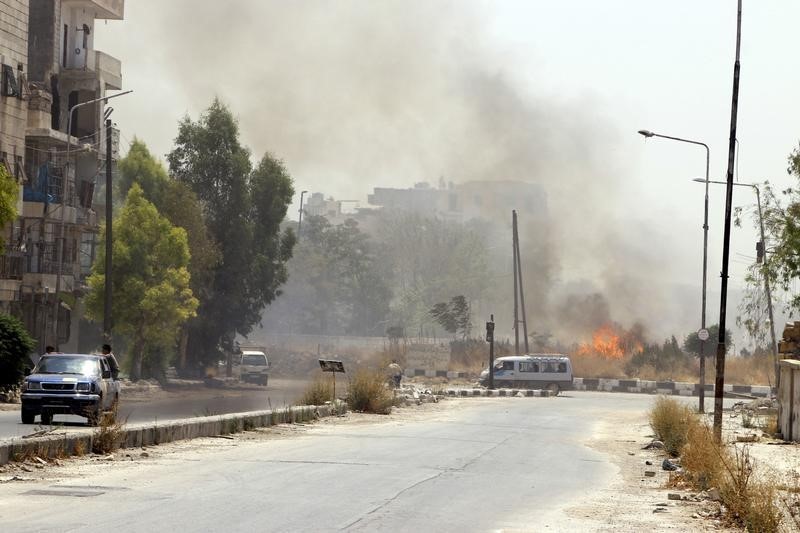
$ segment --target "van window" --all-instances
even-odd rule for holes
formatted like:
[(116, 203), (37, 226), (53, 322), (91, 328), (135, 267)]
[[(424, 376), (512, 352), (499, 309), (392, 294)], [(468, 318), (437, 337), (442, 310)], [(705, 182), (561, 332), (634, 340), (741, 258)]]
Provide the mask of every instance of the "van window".
[(543, 362), (542, 365), (542, 372), (549, 373), (553, 373), (557, 372), (557, 366), (555, 362)]
[(262, 366), (266, 366), (266, 358), (264, 355), (249, 354), (243, 355), (241, 364), (245, 365)]
[(494, 369), (497, 370), (514, 370), (514, 362), (512, 361), (497, 361), (495, 364)]
[(561, 373), (566, 373), (567, 371), (567, 367), (566, 363), (562, 362), (558, 364), (558, 372)]
[(520, 372), (539, 372), (539, 367), (538, 363), (534, 362), (522, 361), (524, 362), (520, 362)]

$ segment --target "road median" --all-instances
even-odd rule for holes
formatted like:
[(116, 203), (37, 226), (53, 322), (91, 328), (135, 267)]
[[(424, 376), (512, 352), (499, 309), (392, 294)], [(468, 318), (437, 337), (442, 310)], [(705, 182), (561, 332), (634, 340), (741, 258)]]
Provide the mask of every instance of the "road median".
[[(346, 407), (342, 402), (336, 405), (310, 406), (299, 406), (277, 409), (198, 417), (161, 422), (124, 425), (120, 428), (119, 441), (121, 448), (141, 447), (162, 444), (174, 441), (228, 434), (286, 423), (295, 423), (311, 421), (319, 418), (340, 414), (346, 412)], [(76, 433), (53, 433), (27, 438), (15, 438), (0, 442), (0, 465), (32, 457), (47, 459), (83, 454), (93, 449), (93, 442), (97, 435), (95, 431)]]

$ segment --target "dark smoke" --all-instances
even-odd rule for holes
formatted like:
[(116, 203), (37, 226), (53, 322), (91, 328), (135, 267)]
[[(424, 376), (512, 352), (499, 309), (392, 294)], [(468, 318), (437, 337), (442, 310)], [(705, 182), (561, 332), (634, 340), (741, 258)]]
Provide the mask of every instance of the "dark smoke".
[[(648, 322), (652, 307), (670, 309), (671, 298), (639, 277), (642, 267), (654, 275), (669, 269), (649, 242), (630, 240), (621, 188), (626, 177), (616, 151), (617, 136), (610, 120), (599, 112), (596, 103), (537, 92), (535, 72), (525, 71), (490, 38), (491, 4), (456, 1), (327, 1), (275, 2), (259, 0), (219, 2), (137, 0), (126, 5), (125, 32), (130, 36), (120, 59), (182, 99), (176, 105), (196, 114), (217, 94), (239, 115), (244, 140), (259, 157), (266, 149), (284, 158), (300, 189), (319, 190), (343, 198), (362, 198), (375, 186), (409, 187), (414, 181), (426, 181), (515, 180), (539, 184), (547, 195), (547, 213), (520, 213), (526, 292), (532, 331), (546, 329), (583, 338), (589, 334), (565, 319), (582, 311), (563, 283), (577, 279), (606, 296), (612, 320)], [(510, 211), (525, 207), (509, 204), (492, 215), (509, 243), (506, 249), (510, 273)], [(498, 290), (510, 300), (511, 280), (498, 278)], [(494, 311), (508, 324), (510, 309)], [(141, 86), (145, 80), (127, 80)]]

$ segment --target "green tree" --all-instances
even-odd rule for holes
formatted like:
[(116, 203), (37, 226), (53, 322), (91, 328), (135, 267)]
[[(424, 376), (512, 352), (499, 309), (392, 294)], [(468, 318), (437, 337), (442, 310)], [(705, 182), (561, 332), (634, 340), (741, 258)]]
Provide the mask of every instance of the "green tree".
[[(685, 338), (683, 344), (683, 349), (687, 352), (699, 356), (701, 344), (705, 343), (703, 352), (706, 357), (711, 357), (715, 355), (719, 332), (719, 325), (715, 324), (706, 328), (709, 333), (709, 338), (705, 341), (699, 340), (698, 332), (694, 331), (688, 334)], [(725, 341), (726, 347), (730, 347), (732, 340), (732, 332), (726, 328)]]
[(18, 385), (24, 376), (26, 368), (30, 365), (29, 355), (36, 343), (30, 336), (18, 318), (5, 314), (0, 314), (0, 388), (6, 388)]
[[(135, 380), (145, 377), (142, 372), (146, 352), (153, 354), (163, 353), (164, 348), (174, 346), (180, 326), (195, 315), (198, 303), (190, 288), (190, 275), (187, 268), (190, 256), (185, 229), (175, 227), (164, 217), (160, 215), (154, 205), (145, 199), (142, 189), (135, 183), (131, 188), (119, 215), (115, 218), (113, 242), (114, 266), (112, 281), (114, 307), (113, 316), (115, 330), (127, 338), (131, 345), (130, 376)], [(97, 321), (102, 320), (105, 289), (105, 255), (102, 247), (88, 281), (90, 290), (86, 301), (88, 318)]]
[(453, 334), (460, 333), (463, 341), (467, 339), (471, 331), (471, 314), (469, 302), (463, 295), (459, 295), (452, 298), (449, 303), (441, 302), (436, 304), (430, 309), (429, 314), (446, 331)]
[[(768, 181), (761, 186), (761, 200), (767, 253), (762, 263), (757, 262), (750, 266), (746, 279), (745, 293), (740, 305), (737, 323), (745, 328), (757, 347), (768, 345), (767, 337), (769, 329), (766, 295), (764, 289), (764, 280), (766, 276), (771, 284), (773, 301), (783, 301), (787, 312), (792, 315), (800, 310), (800, 295), (792, 287), (796, 279), (800, 277), (800, 190), (797, 185), (780, 191), (775, 191)], [(800, 182), (800, 144), (788, 156), (787, 173)], [(757, 209), (753, 205), (748, 210), (756, 228), (760, 222)], [(744, 209), (736, 209), (735, 223), (741, 226)]]
[(387, 277), (380, 267), (377, 257), (379, 249), (360, 229), (354, 220), (348, 220), (338, 226), (331, 225), (325, 217), (311, 216), (304, 220), (303, 237), (288, 265), (290, 276), (283, 295), (268, 311), (265, 317), (272, 325), (287, 326), (306, 333), (321, 334), (382, 335), (388, 322), (389, 304), (391, 297)]
[[(120, 177), (116, 182), (119, 196), (125, 197), (131, 186), (137, 184), (142, 188), (146, 198), (156, 206), (157, 210), (173, 224), (186, 230), (190, 254), (188, 267), (191, 277), (191, 288), (194, 295), (202, 301), (208, 298), (213, 288), (214, 270), (221, 260), (220, 248), (209, 233), (204, 220), (203, 209), (197, 196), (186, 184), (170, 178), (163, 164), (152, 155), (145, 143), (135, 138), (128, 153), (119, 163)], [(180, 371), (197, 366), (196, 352), (186, 351), (190, 324), (198, 318), (193, 318), (183, 326), (177, 366)]]
[(481, 231), (482, 225), (476, 222), (465, 224), (423, 216), (417, 213), (388, 210), (378, 214), (373, 238), (383, 246), (381, 255), (385, 270), (391, 273), (393, 296), (392, 306), (393, 321), (411, 331), (422, 330), (429, 321), (431, 307), (455, 294), (463, 295), (468, 302), (479, 302), (488, 298), (492, 292), (488, 288), (494, 283), (485, 236)]
[[(16, 219), (18, 214), (17, 209), (17, 205), (19, 194), (19, 184), (9, 172), (4, 164), (0, 163), (0, 227), (4, 227), (10, 222)], [(4, 252), (5, 239), (0, 235), (0, 254)]]
[(187, 117), (180, 123), (174, 148), (168, 155), (170, 174), (194, 192), (199, 199), (210, 235), (220, 248), (220, 260), (214, 268), (211, 290), (201, 296), (200, 315), (190, 326), (189, 351), (200, 356), (204, 362), (216, 361), (223, 352), (232, 353), (236, 334), (247, 335), (260, 320), (262, 311), (279, 293), (279, 287), (287, 280), (286, 263), (289, 259), (296, 239), (290, 229), (280, 230), (279, 225), (284, 218), (293, 195), (292, 180), (282, 163), (268, 153), (253, 170), (249, 150), (240, 143), (238, 125), (229, 109), (216, 98), (196, 122)]

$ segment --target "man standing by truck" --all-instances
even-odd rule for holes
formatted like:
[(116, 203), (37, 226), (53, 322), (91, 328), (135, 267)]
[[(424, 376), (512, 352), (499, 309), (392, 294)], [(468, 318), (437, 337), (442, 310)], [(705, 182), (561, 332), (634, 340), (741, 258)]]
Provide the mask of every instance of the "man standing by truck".
[(108, 363), (111, 370), (113, 380), (114, 379), (118, 379), (120, 367), (115, 357), (109, 344), (102, 344), (102, 353), (106, 358)]

